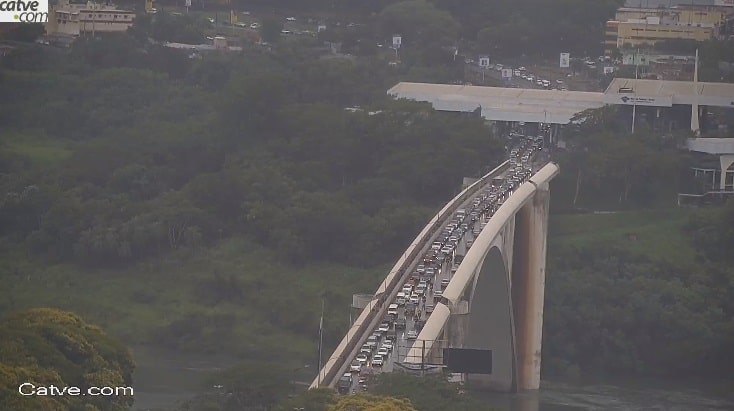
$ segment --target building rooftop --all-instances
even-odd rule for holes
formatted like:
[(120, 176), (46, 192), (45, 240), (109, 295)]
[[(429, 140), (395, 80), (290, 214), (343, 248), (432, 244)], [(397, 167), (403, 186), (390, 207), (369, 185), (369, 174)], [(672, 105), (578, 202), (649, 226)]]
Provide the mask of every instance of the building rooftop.
[(695, 138), (693, 139), (688, 139), (686, 143), (688, 149), (692, 151), (718, 155), (721, 154), (734, 154), (734, 138)]
[(511, 88), (402, 82), (388, 90), (389, 95), (399, 98), (430, 102), (436, 110), (470, 112), (480, 109), (483, 117), (490, 120), (537, 122), (567, 124), (574, 115), (589, 108), (597, 108), (604, 105), (602, 93), (589, 92)]
[(699, 105), (704, 105), (734, 108), (734, 84), (728, 83), (697, 82), (697, 86), (693, 81), (656, 80), (615, 78), (610, 84), (605, 92), (605, 102), (609, 104), (619, 104), (616, 100), (620, 99), (625, 96), (630, 97), (643, 97), (661, 101), (663, 106), (669, 106), (673, 104), (693, 104), (697, 97)]

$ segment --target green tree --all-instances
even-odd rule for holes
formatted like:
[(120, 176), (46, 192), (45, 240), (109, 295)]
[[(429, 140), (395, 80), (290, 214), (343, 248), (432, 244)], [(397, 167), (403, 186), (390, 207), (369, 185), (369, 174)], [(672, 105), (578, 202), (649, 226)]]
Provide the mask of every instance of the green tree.
[(417, 411), (407, 399), (401, 399), (390, 397), (385, 397), (368, 394), (357, 394), (343, 397), (328, 409), (330, 411)]
[(396, 33), (402, 34), (406, 46), (413, 44), (428, 47), (439, 47), (443, 45), (453, 45), (458, 37), (460, 26), (449, 13), (435, 8), (433, 4), (425, 0), (410, 0), (396, 3), (387, 7), (379, 14), (378, 21), (380, 33), (384, 37), (391, 36)]
[(454, 410), (461, 411), (482, 410), (489, 411), (493, 409), (465, 392), (459, 385), (447, 382), (444, 375), (422, 377), (400, 373), (389, 373), (379, 375), (370, 387), (371, 392), (380, 395), (405, 398), (417, 409), (424, 411), (433, 411)]
[(275, 17), (263, 18), (260, 29), (260, 34), (263, 41), (271, 43), (276, 43), (280, 41), (281, 36), (281, 32), (284, 27), (283, 21)]
[(135, 365), (128, 349), (119, 342), (105, 335), (100, 328), (88, 324), (74, 314), (54, 309), (40, 308), (17, 312), (0, 320), (0, 399), (0, 404), (7, 408), (20, 411), (41, 409), (58, 410), (86, 409), (93, 410), (127, 410), (133, 403), (133, 396), (96, 396), (24, 397), (17, 394), (19, 384), (30, 382), (40, 386), (55, 385), (59, 387), (75, 386), (85, 390), (90, 387), (129, 387), (132, 383), (132, 373)]

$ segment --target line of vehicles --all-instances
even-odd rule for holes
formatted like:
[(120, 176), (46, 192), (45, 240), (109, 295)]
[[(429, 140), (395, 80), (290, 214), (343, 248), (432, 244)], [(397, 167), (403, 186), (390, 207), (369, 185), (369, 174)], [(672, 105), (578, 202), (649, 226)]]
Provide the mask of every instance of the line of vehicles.
[(511, 69), (514, 77), (526, 80), (539, 87), (542, 87), (548, 89), (555, 89), (565, 91), (569, 90), (563, 79), (558, 79), (553, 82), (551, 80), (543, 79), (541, 77), (530, 72), (523, 66), (513, 69), (510, 67), (499, 64), (490, 64), (487, 69), (493, 69), (497, 71), (501, 71), (504, 69)]
[[(489, 219), (516, 188), (532, 176), (534, 156), (543, 148), (543, 137), (528, 137), (516, 134), (511, 139), (520, 141), (509, 152), (509, 166), (502, 176), (496, 177), (489, 186), (478, 193), (465, 208), (458, 209), (424, 254), (413, 272), (388, 306), (385, 316), (360, 349), (359, 353), (350, 364), (349, 371), (342, 376), (337, 385), (338, 391), (345, 394), (358, 389), (367, 390), (367, 375), (381, 371), (389, 361), (401, 361), (397, 347), (408, 349), (417, 338), (428, 317), (442, 297), (443, 292), (463, 260), (465, 252), (469, 250)], [(358, 381), (353, 375), (358, 374)]]

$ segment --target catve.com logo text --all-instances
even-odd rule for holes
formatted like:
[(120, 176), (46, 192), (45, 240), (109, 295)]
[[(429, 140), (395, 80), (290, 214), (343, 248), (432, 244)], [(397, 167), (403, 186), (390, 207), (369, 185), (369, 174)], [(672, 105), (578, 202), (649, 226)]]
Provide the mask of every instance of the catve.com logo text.
[(0, 0), (0, 23), (6, 22), (23, 23), (45, 23), (48, 19), (48, 0)]

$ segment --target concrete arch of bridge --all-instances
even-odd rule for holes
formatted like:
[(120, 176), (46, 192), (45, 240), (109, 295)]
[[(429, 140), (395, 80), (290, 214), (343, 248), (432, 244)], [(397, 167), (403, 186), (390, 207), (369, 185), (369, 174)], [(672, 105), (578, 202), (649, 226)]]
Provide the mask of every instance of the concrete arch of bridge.
[(469, 300), (468, 328), (465, 332), (466, 337), (464, 348), (480, 349), (493, 351), (492, 375), (470, 375), (469, 379), (480, 380), (483, 386), (501, 391), (511, 391), (514, 386), (514, 336), (512, 312), (511, 289), (509, 271), (499, 247), (493, 246), (488, 252), (479, 271), (470, 302)]

